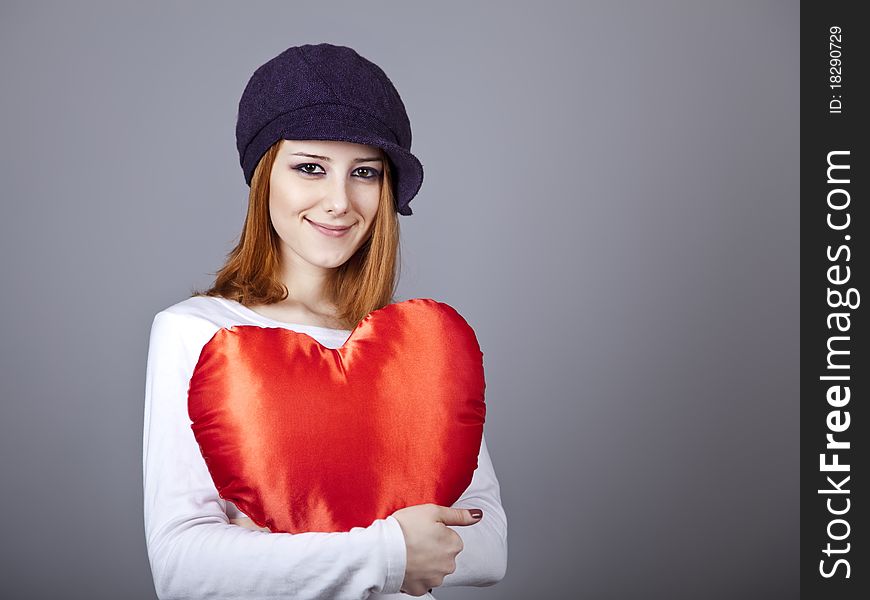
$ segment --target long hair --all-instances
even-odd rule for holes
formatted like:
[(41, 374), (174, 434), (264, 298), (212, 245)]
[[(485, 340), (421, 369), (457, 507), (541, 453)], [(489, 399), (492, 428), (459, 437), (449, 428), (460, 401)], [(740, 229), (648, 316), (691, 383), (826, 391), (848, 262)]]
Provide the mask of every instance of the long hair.
[[(215, 273), (213, 285), (206, 291), (193, 291), (192, 296), (218, 296), (237, 301), (246, 306), (278, 302), (288, 297), (288, 290), (280, 278), (280, 239), (271, 222), (269, 206), (271, 172), (281, 141), (277, 140), (261, 158), (252, 176), (247, 215), (237, 244), (229, 254), (223, 267)], [(350, 259), (331, 271), (324, 288), (326, 299), (337, 307), (337, 317), (346, 329), (352, 329), (369, 313), (393, 302), (399, 274), (399, 242), (400, 234), (388, 156), (381, 151), (383, 169), (381, 191), (378, 210), (367, 239)]]

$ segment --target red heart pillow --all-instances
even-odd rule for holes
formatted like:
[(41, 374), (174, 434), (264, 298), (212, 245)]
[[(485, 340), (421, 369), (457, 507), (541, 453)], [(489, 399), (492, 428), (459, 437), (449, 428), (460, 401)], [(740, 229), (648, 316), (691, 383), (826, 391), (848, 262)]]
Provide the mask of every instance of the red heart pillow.
[(476, 469), (485, 418), (483, 356), (473, 329), (453, 307), (435, 300), (414, 298), (373, 311), (358, 323), (343, 346), (332, 350), (308, 335), (282, 328), (241, 325), (220, 329), (203, 348), (190, 382), (188, 407), (193, 432), (220, 496), (234, 503), (258, 525), (274, 532), (347, 531), (356, 526), (365, 526), (406, 506), (430, 502), (450, 507), (468, 486)]

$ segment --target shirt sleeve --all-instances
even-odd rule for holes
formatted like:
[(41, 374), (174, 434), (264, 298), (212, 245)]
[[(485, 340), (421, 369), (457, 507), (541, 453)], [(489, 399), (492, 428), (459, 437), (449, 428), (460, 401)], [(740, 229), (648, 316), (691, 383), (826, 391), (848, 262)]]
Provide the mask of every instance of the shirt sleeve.
[(407, 557), (404, 536), (397, 520), (391, 516), (345, 532), (274, 533), (252, 530), (229, 523), (225, 501), (219, 496), (192, 431), (187, 406), (188, 385), (201, 349), (218, 328), (195, 316), (162, 311), (155, 316), (151, 328), (146, 371), (143, 448), (144, 523), (148, 555), (157, 595), (161, 600), (199, 598), (261, 600), (282, 598), (299, 600), (366, 599), (373, 593), (398, 593), (404, 578)]
[(459, 586), (475, 586), (479, 587), (493, 585), (504, 578), (507, 565), (507, 521), (500, 497), (500, 488), (487, 447), (484, 433), (482, 437), (478, 460), (478, 464), (469, 487), (452, 506), (456, 508), (480, 508), (483, 512), (483, 517), (475, 524), (464, 526), (448, 526), (459, 534), (463, 541), (463, 549), (456, 557), (456, 570), (445, 577), (440, 587)]

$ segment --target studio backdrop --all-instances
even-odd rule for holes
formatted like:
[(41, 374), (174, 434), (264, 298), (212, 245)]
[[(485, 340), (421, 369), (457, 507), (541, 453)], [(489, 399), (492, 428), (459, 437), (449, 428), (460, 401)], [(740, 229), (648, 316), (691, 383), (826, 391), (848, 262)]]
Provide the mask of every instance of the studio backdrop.
[(253, 69), (291, 45), (325, 42), (350, 46), (383, 67), (402, 94), (413, 128), (413, 148), (426, 173), (412, 216), (401, 216), (401, 298), (435, 298), (455, 306), (475, 327), (486, 368), (486, 436), (507, 517), (509, 558), (505, 577), (494, 586), (435, 589), (438, 599), (608, 598), (795, 598), (798, 590), (798, 350), (799, 4), (788, 0), (745, 1), (375, 2), (4, 2), (0, 8), (0, 101), (2, 208), (0, 419), (4, 519), (1, 596), (11, 598), (155, 598), (143, 532), (142, 445), (144, 383), (149, 328), (156, 313), (209, 285), (240, 233), (249, 192), (238, 162), (234, 128), (240, 94)]

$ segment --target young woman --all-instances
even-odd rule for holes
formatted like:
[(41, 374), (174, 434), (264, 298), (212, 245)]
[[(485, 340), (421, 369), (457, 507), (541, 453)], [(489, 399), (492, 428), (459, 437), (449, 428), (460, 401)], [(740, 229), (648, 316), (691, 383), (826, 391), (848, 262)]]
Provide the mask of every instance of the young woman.
[(410, 126), (398, 92), (380, 68), (347, 47), (322, 44), (292, 47), (255, 70), (239, 105), (237, 140), (241, 163), (250, 191), (248, 212), (240, 239), (210, 288), (159, 312), (152, 323), (146, 377), (143, 460), (144, 476), (144, 516), (148, 554), (159, 598), (281, 598), (305, 600), (429, 597), (434, 586), (486, 586), (504, 577), (507, 555), (507, 524), (491, 459), (483, 436), (476, 469), (469, 487), (451, 508), (429, 504), (404, 507), (386, 518), (346, 532), (273, 533), (258, 527), (231, 502), (220, 497), (193, 434), (187, 410), (187, 390), (201, 349), (220, 328), (242, 325), (285, 328), (308, 334), (329, 349), (341, 347), (364, 316), (393, 302), (397, 275), (399, 236), (398, 215), (411, 215), (409, 203), (422, 184), (422, 166), (410, 152)]

